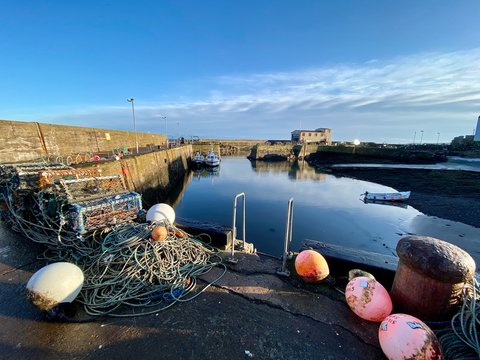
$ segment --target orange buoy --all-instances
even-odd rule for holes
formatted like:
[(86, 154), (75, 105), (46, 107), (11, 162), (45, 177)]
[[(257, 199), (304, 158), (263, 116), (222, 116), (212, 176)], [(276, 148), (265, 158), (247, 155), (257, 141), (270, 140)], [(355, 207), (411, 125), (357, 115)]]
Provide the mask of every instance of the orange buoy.
[(383, 320), (379, 328), (379, 341), (383, 352), (390, 360), (411, 359), (415, 359), (438, 360), (442, 358), (439, 342), (433, 331), (423, 322), (417, 318), (410, 315), (402, 314), (392, 314)]
[(187, 238), (188, 236), (188, 234), (182, 230), (181, 230), (177, 228), (170, 228), (169, 231), (170, 234), (173, 235), (178, 238)]
[(156, 241), (161, 241), (165, 240), (168, 236), (168, 232), (165, 226), (157, 226), (152, 230), (151, 235), (152, 239)]
[(304, 250), (297, 255), (295, 262), (295, 269), (298, 275), (302, 277), (304, 281), (309, 282), (318, 282), (326, 278), (329, 274), (329, 268), (327, 263), (324, 257), (319, 253), (313, 250)]
[(392, 301), (386, 289), (376, 280), (365, 276), (354, 277), (347, 285), (345, 292), (346, 301), (353, 312), (360, 317), (365, 320), (376, 322), (380, 322), (386, 318), (392, 311)]

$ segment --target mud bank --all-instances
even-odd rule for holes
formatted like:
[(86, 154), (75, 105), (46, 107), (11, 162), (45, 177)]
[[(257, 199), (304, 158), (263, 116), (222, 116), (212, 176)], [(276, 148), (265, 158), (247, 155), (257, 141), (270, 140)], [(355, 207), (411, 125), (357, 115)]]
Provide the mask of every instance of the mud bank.
[(391, 187), (399, 191), (412, 191), (408, 204), (427, 215), (441, 217), (449, 220), (461, 222), (475, 227), (480, 228), (480, 173), (464, 171), (429, 170), (407, 169), (354, 169), (332, 168), (332, 173), (337, 176), (342, 176), (376, 183)]

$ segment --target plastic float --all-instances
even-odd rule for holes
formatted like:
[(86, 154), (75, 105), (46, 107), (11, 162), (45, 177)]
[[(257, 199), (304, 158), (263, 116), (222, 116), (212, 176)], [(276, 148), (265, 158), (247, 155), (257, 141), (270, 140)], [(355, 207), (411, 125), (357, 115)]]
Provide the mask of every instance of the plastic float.
[(298, 275), (303, 278), (304, 281), (313, 283), (321, 281), (325, 279), (329, 274), (329, 268), (327, 263), (324, 257), (319, 253), (313, 250), (304, 250), (298, 254), (295, 260), (295, 269)]
[(378, 334), (380, 343), (382, 350), (389, 360), (418, 359), (426, 360), (441, 359), (442, 356), (438, 340), (434, 333), (427, 325), (417, 318), (406, 314), (392, 314), (383, 320), (380, 325)]
[(159, 203), (161, 204), (156, 204), (151, 207), (147, 212), (146, 216), (146, 220), (150, 222), (155, 223), (161, 222), (166, 220), (169, 224), (173, 224), (175, 220), (175, 212), (173, 208), (169, 205), (164, 203)]
[(376, 322), (380, 322), (392, 313), (392, 302), (386, 289), (377, 280), (364, 276), (359, 276), (350, 280), (346, 287), (345, 296), (347, 303), (353, 312), (364, 320)]
[(164, 226), (157, 226), (155, 227), (154, 227), (151, 233), (151, 238), (155, 241), (161, 241), (165, 240), (168, 236), (168, 232), (166, 227)]
[(57, 262), (44, 267), (35, 272), (28, 282), (26, 287), (28, 300), (36, 307), (43, 311), (50, 311), (58, 305), (73, 302), (81, 290), (84, 282), (84, 275), (82, 270), (77, 266), (71, 263), (65, 262)]

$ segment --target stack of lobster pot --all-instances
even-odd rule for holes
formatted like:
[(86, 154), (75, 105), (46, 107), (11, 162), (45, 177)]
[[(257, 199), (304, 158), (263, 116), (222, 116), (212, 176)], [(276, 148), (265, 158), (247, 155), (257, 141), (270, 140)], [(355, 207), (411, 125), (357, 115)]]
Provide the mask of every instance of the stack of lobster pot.
[(98, 168), (86, 169), (76, 169), (62, 164), (48, 163), (37, 163), (13, 164), (0, 165), (0, 209), (2, 217), (13, 223), (24, 221), (33, 224), (39, 224), (43, 228), (48, 227), (54, 230), (65, 225), (68, 230), (81, 234), (101, 228), (129, 221), (135, 220), (142, 210), (141, 197), (138, 193), (128, 191), (121, 176), (101, 176), (101, 172)]

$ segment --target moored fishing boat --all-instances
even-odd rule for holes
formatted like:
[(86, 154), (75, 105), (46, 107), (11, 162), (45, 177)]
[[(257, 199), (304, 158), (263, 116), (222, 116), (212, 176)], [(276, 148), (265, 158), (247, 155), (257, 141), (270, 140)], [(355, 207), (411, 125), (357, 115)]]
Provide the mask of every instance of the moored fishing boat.
[(411, 192), (410, 191), (407, 191), (403, 192), (381, 193), (372, 193), (366, 192), (361, 195), (364, 195), (364, 200), (370, 200), (391, 201), (403, 201), (407, 200), (410, 196)]
[(193, 159), (194, 164), (199, 167), (203, 165), (205, 161), (205, 157), (199, 152), (196, 152), (196, 153)]
[(205, 158), (205, 165), (212, 167), (214, 167), (219, 166), (220, 162), (220, 160), (218, 156), (217, 156), (211, 149)]

